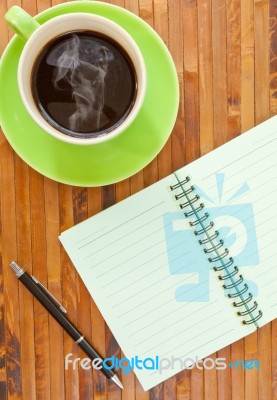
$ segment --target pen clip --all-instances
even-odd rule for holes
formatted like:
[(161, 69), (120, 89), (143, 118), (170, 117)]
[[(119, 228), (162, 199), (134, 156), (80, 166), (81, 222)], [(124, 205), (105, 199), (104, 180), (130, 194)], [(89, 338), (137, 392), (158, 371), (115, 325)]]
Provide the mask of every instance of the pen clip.
[(66, 309), (62, 306), (62, 305), (53, 295), (46, 287), (39, 282), (37, 278), (35, 278), (32, 274), (31, 277), (33, 280), (44, 292), (53, 302), (63, 313), (67, 313)]

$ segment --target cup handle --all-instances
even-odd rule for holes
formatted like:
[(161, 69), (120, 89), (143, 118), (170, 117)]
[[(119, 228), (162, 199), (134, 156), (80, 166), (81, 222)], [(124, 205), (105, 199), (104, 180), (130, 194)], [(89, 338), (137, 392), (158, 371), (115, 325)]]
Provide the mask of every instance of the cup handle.
[(36, 21), (26, 12), (21, 8), (17, 6), (12, 6), (5, 15), (5, 18), (9, 25), (13, 30), (16, 33), (25, 41), (27, 41), (35, 30), (39, 27), (40, 27), (40, 24)]

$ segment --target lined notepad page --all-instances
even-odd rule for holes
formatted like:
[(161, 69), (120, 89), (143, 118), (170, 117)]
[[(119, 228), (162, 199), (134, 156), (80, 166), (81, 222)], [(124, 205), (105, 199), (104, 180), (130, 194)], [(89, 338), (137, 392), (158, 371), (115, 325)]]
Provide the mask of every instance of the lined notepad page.
[[(127, 358), (137, 357), (143, 359), (158, 356), (162, 358), (201, 359), (247, 335), (255, 330), (254, 325), (245, 326), (237, 315), (214, 272), (188, 224), (188, 220), (180, 218), (180, 209), (169, 186), (176, 183), (175, 175), (170, 176), (61, 234), (60, 239)], [(256, 300), (263, 311), (261, 326), (277, 316), (277, 299), (276, 246), (274, 242), (276, 236), (277, 208), (277, 118), (275, 117), (178, 171), (178, 177), (190, 176), (210, 213), (222, 226), (230, 224), (236, 235), (231, 247), (243, 263), (242, 274), (254, 285)], [(174, 367), (163, 371), (134, 370), (145, 391), (183, 369), (176, 361)], [(247, 233), (243, 228), (253, 216), (248, 212), (236, 222), (235, 204), (252, 204), (255, 235), (251, 234), (251, 240), (256, 242), (256, 246), (248, 244)], [(180, 288), (188, 288), (184, 298), (176, 296)], [(228, 214), (219, 216), (217, 210), (224, 205)], [(245, 242), (249, 249), (248, 253), (241, 253)], [(255, 260), (255, 265), (251, 265), (247, 260)], [(181, 237), (180, 230), (184, 233)]]

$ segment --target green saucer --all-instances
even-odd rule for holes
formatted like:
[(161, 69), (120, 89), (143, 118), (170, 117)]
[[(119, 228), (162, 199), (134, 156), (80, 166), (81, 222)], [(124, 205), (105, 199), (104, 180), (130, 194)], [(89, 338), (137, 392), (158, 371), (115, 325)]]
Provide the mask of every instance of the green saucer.
[(38, 23), (43, 23), (52, 18), (66, 13), (79, 12), (94, 13), (110, 19), (122, 26), (132, 36), (139, 46), (144, 57), (147, 71), (147, 90), (142, 108), (135, 121), (120, 135), (106, 142), (87, 146), (79, 146), (59, 141), (45, 132), (33, 122), (22, 103), (17, 86), (17, 68), (20, 55), (24, 44), (16, 35), (8, 45), (0, 61), (0, 124), (9, 142), (19, 156), (35, 170), (52, 179), (63, 183), (80, 186), (99, 186), (114, 183), (129, 177), (145, 167), (158, 153), (164, 145), (172, 130), (176, 118), (179, 102), (178, 81), (175, 67), (169, 52), (161, 39), (149, 25), (135, 15), (122, 8), (105, 3), (85, 1), (66, 3), (53, 7), (36, 16)]

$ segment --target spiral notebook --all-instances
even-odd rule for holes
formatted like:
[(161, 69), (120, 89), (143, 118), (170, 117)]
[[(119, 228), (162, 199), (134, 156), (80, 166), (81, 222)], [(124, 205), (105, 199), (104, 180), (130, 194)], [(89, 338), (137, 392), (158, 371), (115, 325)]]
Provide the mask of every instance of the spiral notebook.
[(277, 317), (277, 115), (149, 187), (61, 234), (60, 239), (80, 275), (127, 358), (152, 359), (167, 359), (173, 362), (161, 371), (154, 369), (134, 369), (145, 391), (158, 384), (188, 366), (187, 360), (200, 360), (256, 330)]

